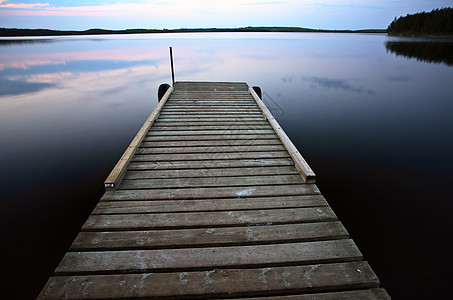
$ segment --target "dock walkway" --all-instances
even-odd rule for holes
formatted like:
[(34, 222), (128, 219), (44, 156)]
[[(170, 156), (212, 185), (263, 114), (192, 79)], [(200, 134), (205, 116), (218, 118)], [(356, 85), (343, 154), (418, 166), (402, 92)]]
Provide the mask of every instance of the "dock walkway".
[(244, 83), (221, 83), (179, 82), (170, 88), (132, 142), (106, 181), (106, 191), (70, 248), (41, 292), (38, 298), (97, 298), (243, 298), (270, 297), (290, 299), (390, 299), (384, 289), (380, 288), (378, 279), (314, 183), (316, 176), (253, 90)]

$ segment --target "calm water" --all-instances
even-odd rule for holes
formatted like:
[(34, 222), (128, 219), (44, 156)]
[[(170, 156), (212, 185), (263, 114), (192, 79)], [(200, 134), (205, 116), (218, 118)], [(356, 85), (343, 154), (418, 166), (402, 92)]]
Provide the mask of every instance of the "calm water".
[(0, 182), (3, 264), (1, 298), (35, 297), (50, 276), (103, 192), (103, 181), (154, 107), (159, 84), (170, 81), (168, 47), (174, 46), (176, 80), (242, 81), (262, 87), (265, 102), (317, 174), (319, 187), (381, 280), (381, 284), (396, 299), (443, 298), (449, 290), (451, 256), (452, 199), (449, 181), (453, 172), (453, 77), (452, 40), (393, 38), (382, 35), (296, 33), (292, 34), (244, 34), (173, 34), (0, 40)]

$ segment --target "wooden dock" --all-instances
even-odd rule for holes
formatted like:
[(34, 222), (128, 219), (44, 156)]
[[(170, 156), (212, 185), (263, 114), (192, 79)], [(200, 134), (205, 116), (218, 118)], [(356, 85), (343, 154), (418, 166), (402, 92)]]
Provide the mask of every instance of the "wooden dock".
[(379, 280), (329, 206), (315, 184), (315, 175), (308, 165), (254, 91), (244, 83), (179, 82), (168, 90), (121, 158), (106, 181), (106, 191), (70, 248), (39, 295), (42, 299), (121, 298), (169, 298), (338, 299), (390, 299), (385, 290), (379, 287)]

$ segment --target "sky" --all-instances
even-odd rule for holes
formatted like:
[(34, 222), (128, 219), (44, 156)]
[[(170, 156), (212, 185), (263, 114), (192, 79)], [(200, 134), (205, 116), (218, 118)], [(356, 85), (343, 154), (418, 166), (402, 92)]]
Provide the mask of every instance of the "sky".
[(337, 0), (333, 1), (313, 0), (170, 0), (137, 0), (133, 1), (125, 0), (105, 0), (101, 1), (75, 0), (49, 1), (29, 0), (0, 0), (0, 27), (13, 28), (40, 28), (70, 30), (83, 30), (93, 28), (114, 29), (145, 28), (149, 29), (206, 28), (218, 27), (219, 28), (255, 26), (292, 26), (319, 29), (368, 29), (373, 28), (382, 29), (386, 28), (394, 18), (418, 12), (453, 6), (453, 0)]

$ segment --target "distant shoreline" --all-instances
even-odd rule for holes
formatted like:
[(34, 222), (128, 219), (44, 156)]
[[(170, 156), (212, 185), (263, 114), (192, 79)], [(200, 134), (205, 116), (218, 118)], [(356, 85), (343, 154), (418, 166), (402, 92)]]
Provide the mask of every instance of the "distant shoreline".
[(314, 29), (298, 27), (242, 27), (240, 28), (192, 28), (170, 29), (136, 29), (116, 30), (96, 29), (92, 29), (81, 31), (69, 31), (61, 30), (39, 29), (2, 28), (0, 28), (0, 37), (15, 37), (38, 36), (51, 36), (84, 35), (101, 35), (124, 34), (140, 34), (163, 33), (195, 33), (224, 32), (306, 32), (339, 33), (388, 33), (388, 29), (374, 29), (352, 30), (334, 30)]

